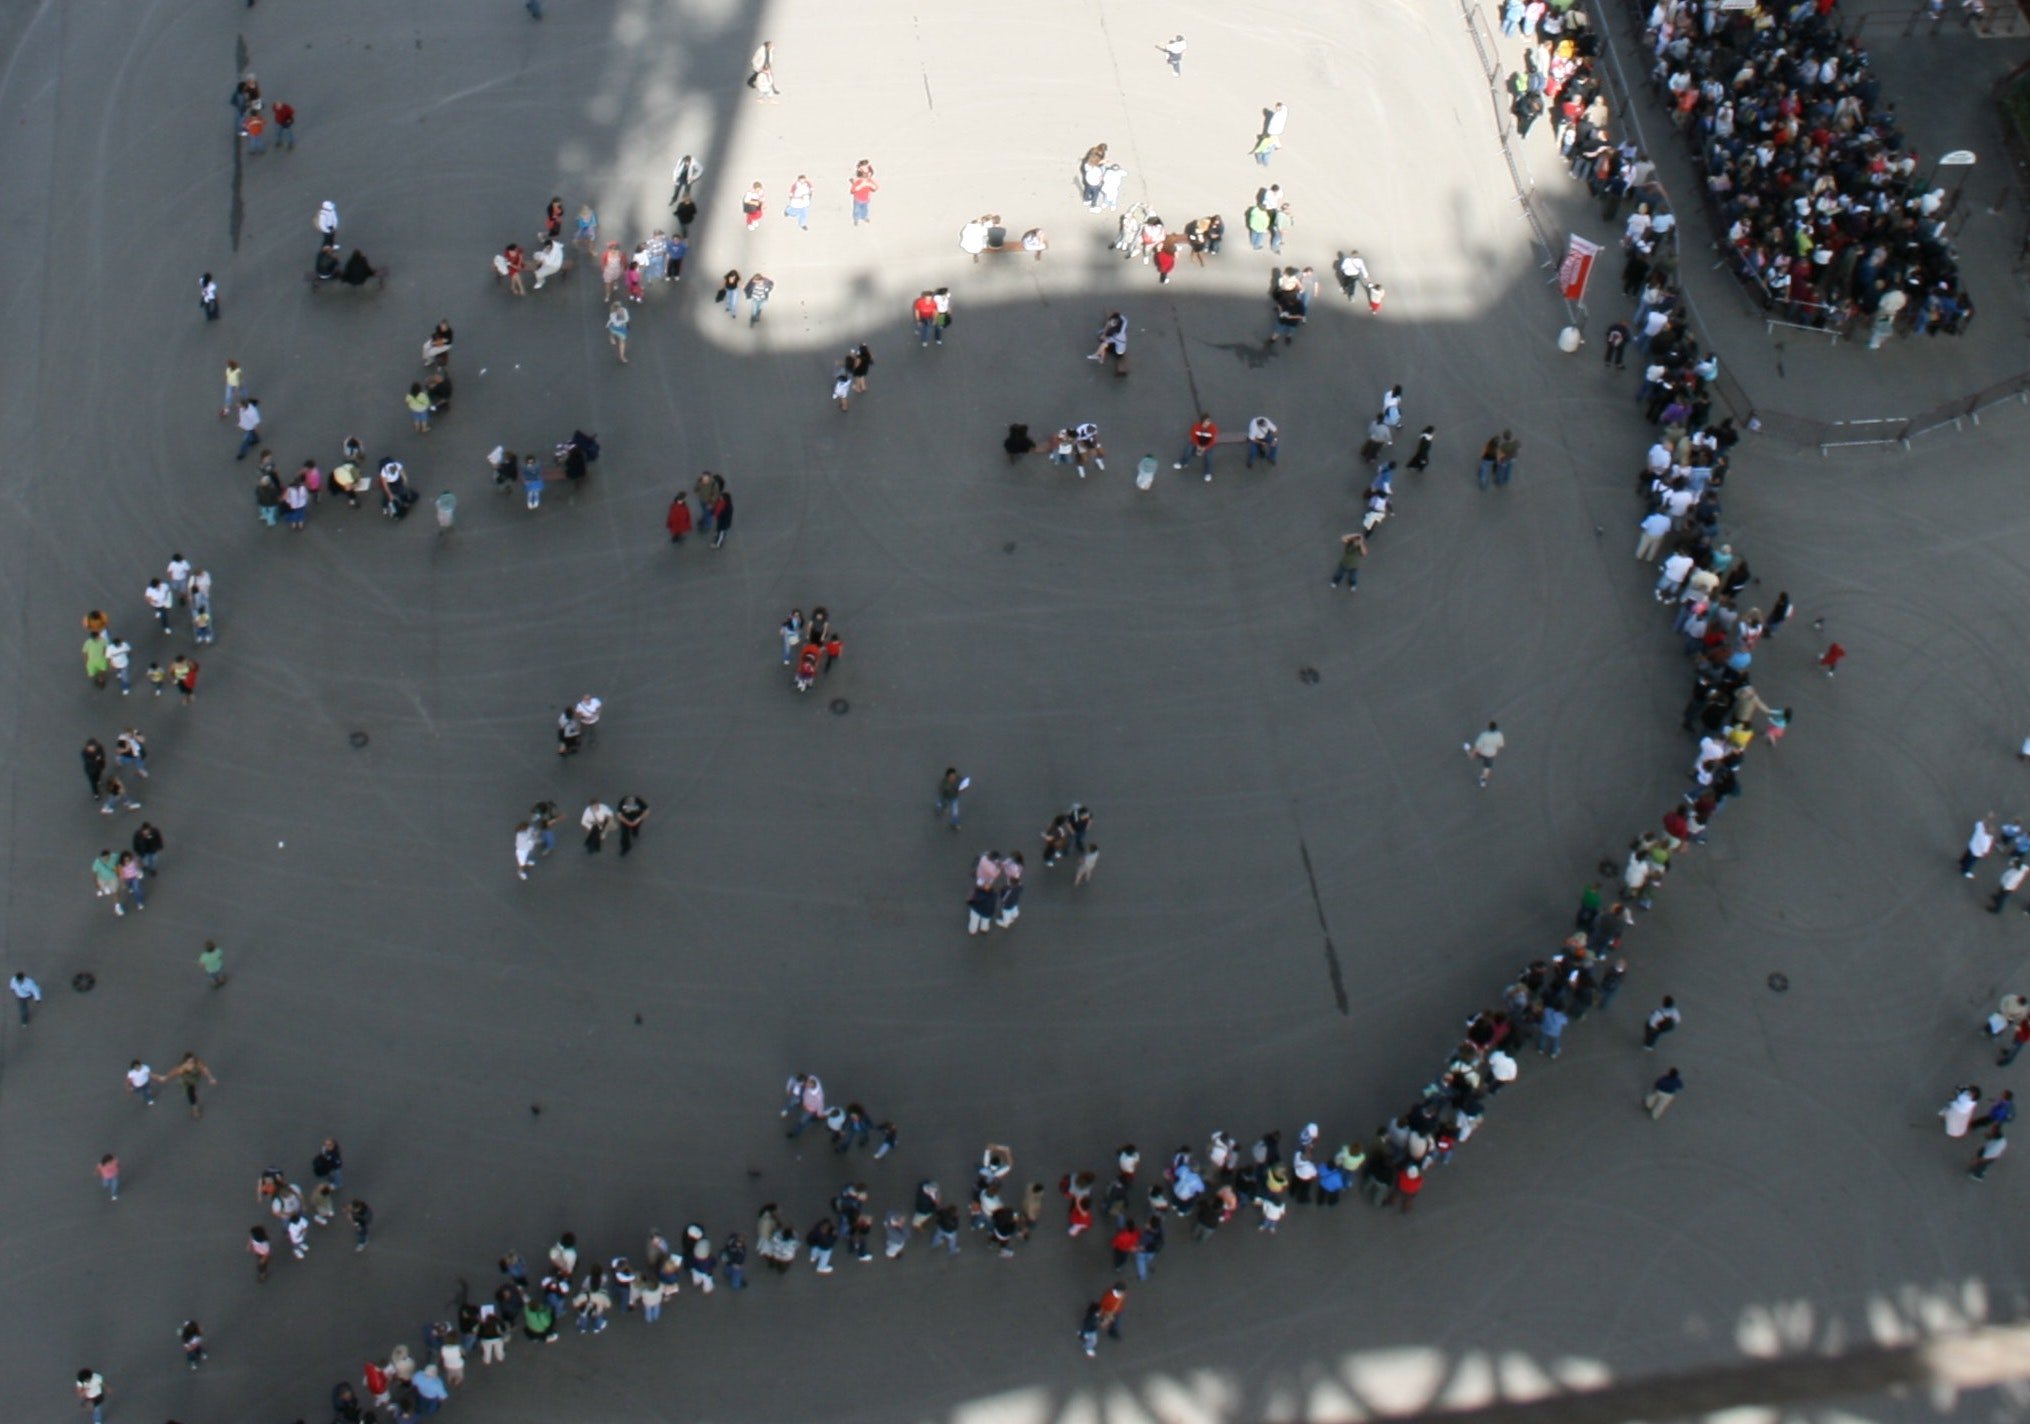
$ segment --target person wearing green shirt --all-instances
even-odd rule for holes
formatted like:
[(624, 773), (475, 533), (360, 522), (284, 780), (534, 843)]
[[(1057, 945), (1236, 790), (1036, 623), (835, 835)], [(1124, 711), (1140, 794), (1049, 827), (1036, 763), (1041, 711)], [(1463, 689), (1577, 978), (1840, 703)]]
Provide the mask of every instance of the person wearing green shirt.
[(207, 940), (202, 951), (198, 957), (198, 962), (205, 973), (212, 988), (216, 989), (224, 986), (228, 977), (224, 970), (224, 955), (222, 949), (213, 940)]
[(1250, 205), (1246, 212), (1245, 217), (1251, 247), (1258, 250), (1263, 246), (1271, 226), (1271, 216), (1267, 208), (1258, 202)]
[(86, 673), (96, 687), (104, 689), (111, 666), (106, 635), (101, 632), (90, 635), (81, 647)]
[(1329, 586), (1336, 588), (1344, 583), (1349, 591), (1357, 591), (1360, 564), (1367, 551), (1363, 535), (1357, 531), (1342, 536), (1339, 562)]

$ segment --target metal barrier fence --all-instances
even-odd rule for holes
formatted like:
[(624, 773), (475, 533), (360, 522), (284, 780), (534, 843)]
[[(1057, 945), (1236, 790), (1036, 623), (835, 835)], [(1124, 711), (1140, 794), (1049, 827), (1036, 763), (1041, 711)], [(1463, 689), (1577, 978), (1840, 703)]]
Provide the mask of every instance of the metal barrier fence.
[[(1492, 29), (1480, 5), (1471, 0), (1461, 0), (1461, 15), (1479, 60), (1485, 81), (1498, 145), (1510, 176), (1514, 197), (1542, 254), (1542, 267), (1551, 270), (1550, 281), (1555, 282), (1564, 244), (1546, 218), (1506, 103), (1500, 60)], [(1569, 323), (1583, 331), (1586, 319), (1585, 305), (1565, 300)]]
[(1760, 411), (1753, 422), (1758, 433), (1783, 443), (1818, 451), (1822, 456), (1837, 451), (1872, 449), (1908, 452), (1916, 441), (1948, 429), (1957, 430), (1982, 424), (1982, 415), (2008, 405), (2030, 408), (2030, 371), (2022, 371), (1968, 395), (1947, 400), (1913, 416), (1881, 417), (1846, 420), (1821, 420), (1774, 411)]

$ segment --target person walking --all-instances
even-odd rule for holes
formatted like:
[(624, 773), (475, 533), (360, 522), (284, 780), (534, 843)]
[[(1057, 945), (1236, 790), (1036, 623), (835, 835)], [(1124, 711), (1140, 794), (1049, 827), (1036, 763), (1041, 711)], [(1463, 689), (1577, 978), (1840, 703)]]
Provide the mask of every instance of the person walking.
[(137, 857), (140, 867), (145, 874), (152, 876), (158, 873), (159, 857), (165, 846), (165, 841), (160, 831), (145, 820), (132, 836), (133, 854)]
[(199, 1080), (216, 1087), (219, 1083), (207, 1064), (193, 1052), (187, 1050), (179, 1062), (166, 1073), (155, 1075), (155, 1083), (179, 1082), (183, 1088), (192, 1120), (202, 1119), (202, 1109), (199, 1099)]
[(1364, 536), (1359, 530), (1342, 535), (1339, 562), (1328, 586), (1336, 588), (1343, 582), (1349, 592), (1357, 591), (1360, 565), (1367, 552)]
[(757, 271), (750, 276), (744, 290), (750, 304), (750, 327), (758, 324), (775, 285), (772, 279)]
[(627, 345), (631, 316), (624, 303), (616, 302), (611, 305), (605, 327), (610, 343), (615, 349), (620, 364), (628, 364)]
[(606, 836), (611, 833), (617, 823), (612, 809), (594, 797), (581, 814), (581, 828), (585, 831), (584, 846), (587, 853), (596, 854), (602, 850)]
[[(119, 685), (123, 696), (131, 696), (132, 686), (131, 663), (133, 650), (131, 644), (116, 635), (106, 634), (103, 639), (103, 648), (106, 665)], [(200, 619), (206, 616), (202, 610), (194, 606), (192, 610), (194, 628), (201, 628)]]
[(95, 687), (101, 690), (105, 688), (111, 668), (108, 634), (102, 630), (89, 633), (81, 648), (87, 677)]
[(139, 1059), (134, 1059), (124, 1077), (131, 1093), (148, 1107), (152, 1107), (156, 1101), (154, 1086), (157, 1080), (149, 1066)]
[(38, 983), (24, 971), (16, 971), (9, 980), (9, 988), (15, 999), (20, 1023), (23, 1028), (28, 1027), (44, 997)]
[(1201, 412), (1190, 428), (1185, 449), (1173, 464), (1173, 469), (1182, 470), (1194, 457), (1201, 461), (1205, 480), (1209, 482), (1213, 479), (1212, 450), (1218, 439), (1219, 428), (1208, 412)]
[(1665, 996), (1658, 1007), (1646, 1017), (1643, 1044), (1645, 1051), (1652, 1051), (1661, 1037), (1676, 1030), (1681, 1022), (1682, 1016), (1672, 996)]
[(864, 342), (849, 348), (845, 358), (845, 367), (852, 378), (852, 388), (855, 394), (864, 394), (867, 390), (867, 376), (875, 362), (870, 349)]
[(1470, 760), (1478, 759), (1479, 764), (1478, 785), (1483, 788), (1489, 784), (1495, 761), (1505, 747), (1505, 738), (1495, 721), (1490, 721), (1486, 729), (1470, 741), (1462, 744), (1462, 748)]
[(269, 1267), (272, 1257), (272, 1247), (265, 1226), (257, 1225), (250, 1229), (246, 1249), (255, 1259), (257, 1284), (265, 1283), (268, 1278)]
[(639, 795), (631, 793), (623, 796), (614, 814), (620, 830), (620, 856), (625, 857), (630, 853), (634, 841), (640, 838), (650, 813), (649, 804)]
[(1520, 440), (1505, 428), (1495, 442), (1495, 464), (1493, 472), (1493, 482), (1496, 487), (1506, 487), (1512, 479), (1515, 461), (1519, 452)]
[(871, 162), (863, 158), (857, 164), (849, 186), (852, 203), (852, 220), (855, 227), (871, 221), (871, 198), (879, 189)]
[(1996, 848), (1997, 837), (2002, 831), (1997, 815), (1992, 810), (1974, 824), (1965, 848), (1958, 860), (1958, 868), (1964, 879), (1974, 879), (1976, 865)]
[(199, 291), (200, 305), (207, 321), (215, 321), (219, 319), (220, 309), (219, 288), (211, 273), (205, 272), (200, 276)]
[(1982, 1092), (1978, 1085), (1962, 1085), (1956, 1088), (1953, 1098), (1937, 1113), (1943, 1122), (1945, 1134), (1950, 1138), (1957, 1139), (1965, 1137), (1972, 1126)]
[(944, 819), (952, 831), (959, 831), (961, 824), (961, 797), (970, 786), (970, 778), (961, 776), (955, 767), (947, 767), (939, 783), (934, 802), (934, 815)]
[(90, 1368), (82, 1368), (77, 1373), (74, 1391), (80, 1406), (90, 1411), (90, 1424), (104, 1424), (107, 1389), (103, 1375)]
[(1817, 660), (1817, 665), (1824, 669), (1827, 678), (1835, 677), (1837, 667), (1847, 654), (1847, 650), (1837, 642), (1831, 642)]
[(215, 941), (207, 939), (198, 958), (198, 963), (205, 974), (211, 988), (217, 989), (225, 986), (228, 977), (224, 967), (224, 952)]
[(1178, 34), (1169, 41), (1157, 44), (1155, 48), (1165, 55), (1174, 77), (1181, 77), (1182, 65), (1187, 46), (1185, 38), (1182, 34)]
[(95, 1174), (102, 1188), (107, 1191), (110, 1201), (117, 1202), (119, 1198), (120, 1166), (117, 1156), (111, 1153), (102, 1155), (97, 1164)]
[(2030, 863), (2020, 856), (2014, 857), (2001, 874), (1997, 889), (1993, 893), (1987, 908), (1991, 913), (2000, 914), (2008, 901), (2030, 875)]
[(789, 187), (784, 216), (795, 221), (801, 231), (807, 231), (809, 214), (813, 193), (813, 186), (806, 174), (799, 174)]
[(1974, 1180), (1984, 1180), (1989, 1169), (2000, 1159), (2007, 1149), (2007, 1141), (2001, 1124), (1996, 1124), (1988, 1130), (1967, 1171), (1967, 1175)]
[(1653, 1120), (1660, 1119), (1672, 1104), (1684, 1085), (1679, 1069), (1673, 1066), (1654, 1082), (1643, 1103)]

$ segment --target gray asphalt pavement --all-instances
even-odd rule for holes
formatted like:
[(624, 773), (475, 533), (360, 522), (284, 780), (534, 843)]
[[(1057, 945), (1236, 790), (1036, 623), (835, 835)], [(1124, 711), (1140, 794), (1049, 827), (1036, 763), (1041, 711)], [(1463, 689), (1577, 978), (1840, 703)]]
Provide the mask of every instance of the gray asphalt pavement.
[[(650, 1227), (748, 1231), (764, 1199), (809, 1225), (844, 1178), (822, 1146), (779, 1137), (779, 1085), (804, 1067), (902, 1127), (896, 1156), (854, 1168), (885, 1209), (928, 1174), (959, 1190), (984, 1141), (1012, 1143), (1025, 1180), (1275, 1126), (1354, 1139), (1403, 1105), (1512, 970), (1556, 945), (1584, 881), (1678, 794), (1684, 669), (1631, 554), (1643, 433), (1629, 376), (1554, 348), (1561, 315), (1507, 194), (1473, 55), (1449, 7), (1039, 5), (923, 11), (551, 1), (540, 25), (509, 1), (307, 7), (81, 4), (0, 13), (8, 133), (4, 559), (6, 955), (50, 994), (33, 1027), (0, 1024), (0, 1277), (26, 1318), (0, 1338), (0, 1373), (23, 1418), (64, 1416), (80, 1364), (108, 1374), (113, 1422), (319, 1419), (328, 1386), (442, 1313), (459, 1277), (490, 1291), (496, 1256), (574, 1230), (591, 1254), (640, 1253)], [(1951, 864), (1976, 813), (2021, 808), (2023, 528), (2015, 428), (1996, 421), (1927, 457), (1846, 464), (1745, 445), (1727, 516), (1764, 583), (1800, 605), (1756, 681), (1798, 721), (1633, 937), (1628, 989), (1513, 1091), (1406, 1220), (1358, 1205), (1172, 1246), (1095, 1362), (1072, 1339), (1082, 1306), (1112, 1278), (1103, 1243), (1046, 1232), (1009, 1263), (982, 1247), (755, 1283), (539, 1352), (518, 1339), (450, 1408), (485, 1420), (1338, 1419), (2022, 1315), (2019, 1161), (1975, 1186), (1932, 1116), (1959, 1081), (2007, 1087), (1975, 1025), (2024, 972), (2022, 916), (1987, 917)], [(590, 271), (516, 301), (487, 268), (557, 193), (630, 241), (664, 219), (670, 164), (691, 151), (708, 169), (686, 279), (636, 311), (629, 366), (613, 360)], [(216, 392), (227, 356), (245, 364), (284, 472), (355, 435), (461, 501), (454, 533), (324, 504), (301, 536), (261, 528)], [(141, 587), (179, 549), (215, 572), (218, 627), (194, 706), (96, 691), (78, 674), (79, 615), (105, 608), (145, 661), (187, 645), (145, 624)], [(1275, 167), (1300, 223), (1284, 261), (1319, 268), (1358, 245), (1389, 292), (1378, 317), (1326, 290), (1294, 346), (1263, 356), (1269, 260), (1240, 235), (1260, 109), (1282, 98), (1293, 116)], [(117, 920), (89, 892), (92, 854), (133, 829), (78, 798), (77, 744), (134, 722), (151, 737), (146, 809), (171, 847), (146, 913)], [(258, 1289), (242, 1247), (262, 1166), (301, 1171), (329, 1133), (379, 1220), (366, 1254), (327, 1234)], [(1228, 249), (1160, 287), (1077, 202), (1075, 162), (1102, 140), (1170, 223), (1222, 212)], [(1353, 453), (1382, 390), (1401, 382), (1409, 426), (1440, 429), (1431, 472), (1406, 473), (1355, 596), (1325, 586), (1364, 482)], [(518, 884), (510, 830), (532, 801), (637, 792), (655, 816), (633, 857), (560, 850)], [(577, 497), (494, 494), (484, 452), (551, 443), (596, 430), (606, 453)], [(986, 847), (1027, 851), (1032, 884), (1015, 932), (963, 935), (968, 867)], [(268, 96), (300, 111), (297, 149), (235, 159), (227, 100), (243, 47)], [(1169, 468), (1198, 409), (1233, 433), (1264, 412), (1285, 432), (1273, 472), (1222, 448), (1212, 484)], [(122, 1069), (193, 1048), (218, 1072), (202, 1122), (127, 1098)], [(311, 291), (312, 217), (323, 198), (391, 280), (383, 291)], [(738, 514), (725, 549), (668, 545), (663, 509), (703, 468), (725, 472)], [(1639, 1017), (1664, 992), (1684, 1005), (1682, 1106), (1652, 1123)], [(789, 606), (830, 608), (845, 657), (810, 695), (793, 692), (774, 631)], [(1090, 888), (1038, 865), (1037, 832), (1073, 798), (1091, 804), (1103, 857)], [(424, 436), (400, 404), (436, 320), (457, 326), (454, 409)], [(1002, 459), (1002, 432), (1100, 422), (1103, 476)], [(958, 226), (984, 210), (1051, 233), (1047, 260), (964, 258)], [(1848, 1417), (2021, 1416), (2020, 1398), (1841, 1400)], [(597, 750), (560, 763), (551, 719), (585, 690), (607, 699)], [(726, 321), (708, 295), (728, 267), (778, 282), (760, 326)], [(1133, 375), (1121, 382), (1081, 358), (1110, 308), (1133, 317)], [(869, 393), (843, 415), (827, 399), (836, 353), (863, 339), (877, 355)], [(1506, 425), (1524, 441), (1512, 489), (1474, 489), (1479, 443)], [(946, 284), (957, 302), (946, 348), (916, 348), (908, 300)], [(1478, 791), (1457, 744), (1492, 716), (1510, 737), (1491, 788)], [(975, 779), (959, 836), (929, 814), (947, 763)], [(850, 227), (845, 180), (864, 156), (882, 181), (870, 226)], [(740, 83), (766, 36), (785, 99), (764, 107)], [(213, 1362), (188, 1376), (173, 1337), (187, 1316), (207, 1326)], [(1816, 617), (1852, 652), (1835, 683), (1814, 671)], [(809, 234), (779, 215), (798, 172), (819, 188)], [(194, 959), (207, 936), (226, 946), (232, 983), (212, 992)], [(769, 217), (744, 234), (737, 196), (759, 177)], [(117, 1206), (91, 1180), (104, 1151), (126, 1167)], [(1177, 79), (1153, 47), (1182, 28), (1192, 47)], [(217, 324), (194, 301), (203, 270), (224, 289)]]

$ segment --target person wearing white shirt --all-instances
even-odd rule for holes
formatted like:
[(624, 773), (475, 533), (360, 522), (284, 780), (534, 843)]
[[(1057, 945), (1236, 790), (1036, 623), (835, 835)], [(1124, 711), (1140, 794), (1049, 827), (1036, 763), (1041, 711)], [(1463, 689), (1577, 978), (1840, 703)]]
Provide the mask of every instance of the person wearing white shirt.
[(603, 702), (597, 695), (587, 693), (576, 702), (572, 710), (582, 732), (584, 746), (589, 749), (596, 744), (596, 729), (603, 710)]
[(1479, 761), (1478, 784), (1483, 788), (1489, 784), (1495, 760), (1505, 747), (1505, 738), (1494, 721), (1490, 721), (1486, 729), (1471, 741), (1462, 745), (1469, 758)]
[(529, 878), (529, 871), (533, 868), (540, 844), (539, 833), (526, 821), (516, 825), (514, 840), (514, 848), (518, 879), (525, 881)]
[(595, 797), (590, 801), (581, 815), (581, 827), (586, 833), (584, 844), (587, 853), (598, 853), (602, 850), (605, 837), (611, 832), (617, 822), (613, 810)]
[(144, 591), (144, 601), (157, 617), (162, 631), (166, 634), (172, 631), (170, 613), (174, 605), (174, 595), (169, 586), (159, 579), (151, 579)]
[(42, 1002), (43, 994), (37, 982), (25, 972), (17, 971), (10, 978), (9, 987), (17, 1001), (17, 1006), (21, 1025), (25, 1027), (30, 1023), (36, 1006)]
[(1649, 513), (1640, 523), (1640, 535), (1635, 553), (1638, 560), (1646, 562), (1654, 561), (1660, 551), (1663, 539), (1670, 533), (1672, 525), (1670, 517), (1660, 510)]
[(1265, 416), (1256, 416), (1251, 419), (1247, 428), (1248, 449), (1245, 462), (1247, 468), (1251, 468), (1258, 455), (1273, 466), (1277, 463), (1280, 437), (1279, 429), (1273, 421)]

